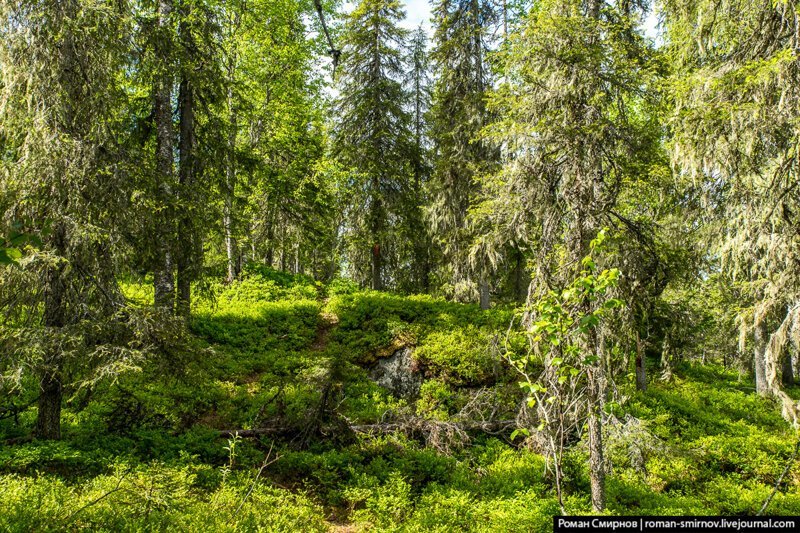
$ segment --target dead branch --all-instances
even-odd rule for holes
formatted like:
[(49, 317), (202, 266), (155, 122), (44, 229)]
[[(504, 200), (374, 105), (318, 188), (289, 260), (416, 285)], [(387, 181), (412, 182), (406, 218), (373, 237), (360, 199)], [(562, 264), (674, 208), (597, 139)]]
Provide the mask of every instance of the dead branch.
[[(354, 424), (346, 426), (355, 433), (366, 434), (384, 434), (397, 432), (412, 433), (416, 431), (429, 432), (450, 430), (458, 433), (477, 432), (495, 434), (504, 432), (516, 426), (516, 420), (482, 421), (443, 421), (413, 418), (403, 421), (372, 424)], [(219, 431), (219, 437), (230, 438), (237, 435), (242, 438), (256, 438), (261, 436), (287, 434), (293, 433), (293, 429), (285, 426), (269, 426), (261, 428), (245, 429), (231, 429)], [(332, 426), (324, 429), (339, 429)]]

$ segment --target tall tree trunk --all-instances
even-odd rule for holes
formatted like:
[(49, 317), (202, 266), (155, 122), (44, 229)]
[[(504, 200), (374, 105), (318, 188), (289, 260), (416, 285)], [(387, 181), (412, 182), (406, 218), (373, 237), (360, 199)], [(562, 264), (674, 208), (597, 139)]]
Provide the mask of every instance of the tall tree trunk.
[(372, 252), (372, 288), (375, 290), (382, 290), (383, 288), (381, 271), (382, 267), (381, 248), (377, 242), (373, 245)]
[(183, 201), (182, 212), (178, 225), (178, 245), (180, 249), (177, 264), (177, 300), (176, 311), (177, 315), (185, 318), (189, 318), (191, 307), (191, 283), (197, 277), (198, 265), (197, 249), (198, 237), (195, 226), (193, 205), (195, 204), (194, 198), (195, 178), (195, 135), (194, 97), (192, 83), (185, 74), (181, 81), (179, 92), (180, 131), (179, 154), (180, 167), (179, 172), (180, 191)]
[(590, 460), (590, 473), (591, 499), (593, 510), (602, 511), (605, 507), (605, 478), (604, 449), (602, 437), (602, 388), (600, 376), (601, 371), (599, 366), (592, 366), (588, 372), (588, 405), (589, 409), (588, 428)]
[[(232, 231), (233, 194), (230, 192), (233, 181), (229, 175), (232, 173), (229, 167), (226, 173), (226, 187), (223, 210), (223, 224), (225, 236), (226, 261), (227, 265), (226, 283), (231, 283), (237, 278), (236, 257), (236, 243)], [(267, 263), (271, 265), (272, 260), (271, 255), (271, 247), (267, 255)]]
[(274, 249), (275, 227), (274, 215), (270, 214), (267, 220), (266, 237), (267, 243), (267, 250), (265, 256), (265, 263), (270, 267), (274, 267), (274, 254), (275, 256)]
[(636, 348), (637, 350), (635, 363), (636, 369), (636, 389), (642, 391), (647, 391), (647, 379), (643, 345), (641, 338), (637, 331), (636, 340)]
[[(166, 64), (155, 81), (154, 98), (154, 117), (156, 128), (156, 190), (158, 209), (156, 217), (154, 271), (154, 303), (157, 308), (173, 313), (175, 293), (172, 257), (173, 233), (172, 207), (173, 155), (172, 94), (172, 76)], [(172, 6), (172, 0), (158, 0), (158, 26), (163, 29), (167, 28)]]
[(490, 291), (489, 284), (487, 280), (485, 275), (482, 275), (479, 284), (479, 290), (480, 308), (483, 310), (488, 310), (490, 307)]
[(66, 229), (63, 223), (58, 223), (52, 234), (52, 245), (58, 261), (47, 269), (45, 276), (44, 317), (44, 326), (52, 331), (48, 335), (51, 341), (48, 346), (40, 380), (40, 391), (36, 424), (36, 435), (44, 439), (60, 439), (61, 435), (60, 417), (63, 392), (62, 381), (62, 353), (58, 340), (60, 331), (66, 324), (66, 285), (64, 277), (65, 264), (63, 260), (66, 254)]
[(766, 325), (763, 321), (755, 324), (754, 329), (754, 365), (755, 385), (757, 394), (761, 396), (768, 396), (768, 387), (766, 377), (766, 364), (765, 355), (767, 339)]
[[(233, 233), (233, 203), (235, 191), (236, 175), (236, 156), (235, 152), (238, 127), (238, 118), (234, 103), (234, 96), (233, 85), (235, 80), (236, 54), (232, 51), (228, 66), (228, 86), (227, 100), (230, 129), (228, 133), (224, 199), (223, 214), (223, 224), (225, 236), (225, 242), (227, 266), (227, 282), (230, 283), (239, 276), (236, 258), (237, 254), (236, 250), (237, 246)], [(239, 16), (237, 12), (234, 23), (238, 28)], [(269, 266), (272, 261), (270, 248)]]
[(372, 274), (372, 290), (383, 290), (382, 267), (382, 253), (380, 241), (380, 236), (382, 229), (382, 201), (380, 197), (380, 181), (377, 176), (372, 179), (373, 197), (371, 220), (371, 230), (373, 242), (372, 251), (372, 262), (371, 266)]
[[(602, 412), (605, 394), (604, 387), (602, 354), (598, 354), (598, 341), (596, 331), (591, 329), (584, 345), (584, 353), (594, 356), (598, 360), (587, 367), (587, 388), (588, 432), (589, 442), (591, 498), (593, 509), (601, 512), (605, 507), (605, 473), (604, 450), (602, 431)], [(588, 311), (588, 301), (585, 305)]]

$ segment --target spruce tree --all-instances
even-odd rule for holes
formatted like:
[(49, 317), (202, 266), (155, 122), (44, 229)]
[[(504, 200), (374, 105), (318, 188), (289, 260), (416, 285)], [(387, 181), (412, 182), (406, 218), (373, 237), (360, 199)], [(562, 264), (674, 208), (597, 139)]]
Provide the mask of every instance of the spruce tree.
[[(504, 147), (504, 169), (488, 183), (497, 208), (510, 227), (522, 228), (525, 240), (536, 247), (537, 263), (530, 295), (536, 299), (552, 290), (560, 290), (586, 267), (583, 261), (589, 254), (591, 242), (604, 227), (616, 225), (615, 209), (620, 188), (638, 172), (639, 138), (650, 138), (650, 125), (635, 112), (652, 81), (649, 48), (635, 25), (641, 17), (625, 3), (609, 4), (594, 0), (546, 0), (537, 4), (503, 53), (503, 72), (508, 80), (493, 96), (493, 107), (502, 119), (492, 126), (493, 139)], [(608, 364), (604, 361), (614, 339), (601, 339), (591, 326), (588, 334), (575, 341), (589, 364), (585, 377), (585, 401), (590, 457), (590, 475), (593, 507), (598, 511), (605, 507), (605, 475), (601, 409), (605, 399)]]
[[(447, 292), (459, 299), (472, 299), (475, 273), (468, 266), (468, 252), (472, 237), (468, 227), (468, 212), (475, 205), (479, 192), (478, 174), (485, 171), (488, 165), (494, 158), (494, 152), (488, 144), (480, 139), (479, 133), (487, 123), (486, 93), (490, 86), (490, 70), (487, 65), (488, 35), (495, 16), (491, 3), (484, 0), (440, 0), (433, 7), (435, 29), (432, 55), (435, 77), (431, 115), (431, 135), (434, 146), (434, 168), (431, 183), (431, 204), (428, 211), (431, 225), (444, 251), (443, 283), (451, 288)], [(477, 272), (481, 285), (481, 301), (486, 297), (485, 272)]]
[(402, 222), (403, 242), (407, 242), (410, 248), (406, 254), (409, 258), (407, 279), (404, 288), (413, 291), (429, 291), (431, 287), (431, 280), (434, 258), (433, 239), (425, 218), (424, 209), (429, 202), (428, 190), (431, 172), (431, 156), (428, 117), (431, 99), (431, 70), (428, 46), (428, 38), (424, 29), (420, 27), (413, 31), (409, 43), (406, 61), (408, 68), (408, 74), (405, 81), (409, 97), (409, 112), (411, 119), (411, 141), (408, 148), (408, 157), (412, 178), (408, 185), (408, 206), (404, 210), (405, 216)]
[(132, 185), (125, 173), (124, 155), (117, 141), (125, 127), (120, 119), (127, 99), (119, 83), (124, 71), (131, 26), (125, 6), (115, 2), (68, 0), (39, 3), (33, 10), (13, 2), (0, 3), (0, 19), (2, 80), (0, 84), (0, 136), (4, 144), (0, 189), (9, 194), (0, 217), (0, 234), (13, 225), (42, 240), (41, 248), (32, 252), (23, 264), (0, 271), (0, 342), (4, 355), (0, 388), (5, 394), (8, 383), (32, 370), (38, 379), (39, 388), (36, 432), (42, 439), (60, 438), (62, 397), (71, 371), (100, 357), (92, 348), (103, 341), (106, 321), (117, 316), (124, 303), (115, 275), (113, 253), (119, 248), (121, 223)]
[(705, 193), (703, 200), (713, 229), (705, 243), (731, 284), (744, 292), (739, 319), (743, 352), (749, 339), (753, 355), (751, 362), (759, 395), (775, 394), (782, 403), (784, 415), (797, 424), (800, 419), (800, 408), (780, 389), (782, 359), (786, 360), (791, 329), (800, 324), (800, 251), (796, 232), (800, 219), (798, 147), (800, 140), (800, 62), (797, 54), (800, 36), (797, 3), (786, 1), (736, 2), (727, 6), (710, 0), (665, 2), (667, 46), (674, 71), (669, 90), (673, 107), (669, 119), (674, 134), (670, 147), (673, 163), (688, 185), (698, 185)]
[(349, 16), (345, 29), (343, 59), (341, 67), (340, 94), (335, 108), (334, 153), (340, 162), (352, 174), (346, 188), (349, 196), (347, 233), (351, 251), (350, 262), (358, 271), (364, 263), (365, 256), (369, 256), (369, 285), (379, 291), (393, 275), (386, 267), (393, 269), (398, 263), (397, 244), (393, 236), (408, 193), (409, 169), (408, 156), (411, 134), (407, 107), (408, 97), (402, 83), (406, 68), (403, 53), (407, 32), (397, 25), (405, 17), (399, 1), (393, 0), (363, 0)]

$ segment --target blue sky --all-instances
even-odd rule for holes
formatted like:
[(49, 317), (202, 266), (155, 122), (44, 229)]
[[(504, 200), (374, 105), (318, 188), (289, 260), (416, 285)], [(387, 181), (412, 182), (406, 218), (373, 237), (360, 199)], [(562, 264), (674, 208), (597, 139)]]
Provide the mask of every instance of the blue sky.
[[(421, 23), (430, 32), (430, 0), (405, 0), (406, 18), (402, 25), (409, 29), (416, 29)], [(656, 17), (652, 12), (645, 22), (645, 33), (652, 38), (656, 38)], [(344, 1), (344, 11), (350, 11), (355, 3), (355, 1)]]
[(406, 0), (406, 19), (403, 25), (410, 29), (416, 29), (421, 23), (428, 29), (430, 26), (430, 4), (428, 0)]
[[(406, 19), (401, 26), (410, 29), (415, 29), (421, 24), (425, 25), (426, 29), (430, 29), (430, 4), (429, 0), (405, 0)], [(348, 12), (352, 10), (357, 2), (357, 0), (347, 0), (343, 2), (343, 11)]]

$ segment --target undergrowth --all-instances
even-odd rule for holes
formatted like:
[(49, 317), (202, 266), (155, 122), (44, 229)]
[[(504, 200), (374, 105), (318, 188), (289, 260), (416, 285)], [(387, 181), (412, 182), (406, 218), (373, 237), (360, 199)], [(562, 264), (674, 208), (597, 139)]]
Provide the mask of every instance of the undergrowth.
[[(374, 424), (412, 415), (442, 422), (468, 414), (512, 418), (522, 396), (513, 376), (491, 348), (494, 333), (506, 328), (514, 309), (498, 306), (489, 311), (424, 296), (404, 296), (360, 290), (343, 280), (322, 287), (311, 280), (262, 269), (249, 271), (242, 281), (228, 285), (208, 283), (194, 309), (191, 325), (199, 350), (178, 373), (164, 373), (162, 364), (150, 360), (139, 370), (89, 391), (71, 391), (64, 415), (64, 440), (57, 442), (27, 440), (33, 421), (33, 408), (0, 422), (0, 436), (8, 443), (0, 449), (0, 530), (197, 531), (326, 531), (345, 525), (359, 531), (550, 531), (558, 506), (543, 456), (510, 440), (510, 435), (473, 435), (467, 444), (442, 453), (411, 434), (350, 435), (345, 438), (314, 438), (302, 445), (293, 434), (252, 439), (222, 438), (217, 430), (277, 425), (300, 429), (322, 397), (322, 385), (336, 367), (336, 411), (351, 424)], [(608, 514), (755, 514), (769, 495), (793, 450), (796, 437), (772, 402), (756, 397), (749, 381), (736, 373), (710, 366), (679, 368), (672, 382), (653, 381), (645, 394), (621, 384), (622, 403), (608, 408), (613, 423), (607, 424)], [(416, 370), (425, 377), (417, 397), (396, 398), (368, 378), (375, 362), (404, 347), (412, 348)], [(565, 458), (566, 511), (589, 513), (587, 455), (580, 442)], [(800, 515), (800, 468), (792, 468), (768, 508), (768, 514)], [(153, 295), (142, 280), (125, 282), (126, 295), (145, 306)]]

